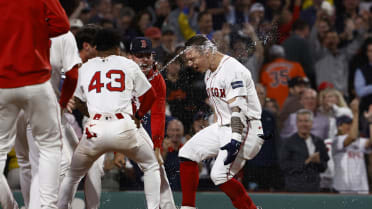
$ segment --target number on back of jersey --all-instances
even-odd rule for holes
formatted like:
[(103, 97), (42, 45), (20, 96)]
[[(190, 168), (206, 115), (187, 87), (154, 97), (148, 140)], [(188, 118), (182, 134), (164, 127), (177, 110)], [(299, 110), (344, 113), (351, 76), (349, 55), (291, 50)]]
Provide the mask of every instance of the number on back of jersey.
[[(106, 73), (106, 78), (110, 78), (110, 82), (106, 83), (106, 86), (107, 90), (112, 91), (116, 91), (121, 92), (125, 90), (125, 75), (123, 71), (119, 70), (111, 70)], [(105, 84), (101, 82), (101, 71), (97, 71), (93, 76), (91, 80), (88, 88), (88, 92), (89, 92), (95, 89), (97, 93), (101, 93), (101, 89), (105, 87)]]

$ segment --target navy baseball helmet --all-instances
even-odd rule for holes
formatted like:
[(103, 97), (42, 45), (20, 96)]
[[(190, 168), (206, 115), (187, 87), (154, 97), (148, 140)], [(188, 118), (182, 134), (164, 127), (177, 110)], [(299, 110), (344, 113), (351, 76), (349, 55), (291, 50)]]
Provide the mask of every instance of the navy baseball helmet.
[(153, 53), (152, 44), (151, 40), (145, 37), (136, 37), (131, 41), (130, 48), (130, 53), (134, 54), (143, 53)]

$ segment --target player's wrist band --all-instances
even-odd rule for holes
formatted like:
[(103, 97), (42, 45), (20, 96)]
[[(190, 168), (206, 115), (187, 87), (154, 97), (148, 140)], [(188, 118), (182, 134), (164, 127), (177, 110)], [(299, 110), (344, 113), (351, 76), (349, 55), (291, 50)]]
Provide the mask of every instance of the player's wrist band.
[(242, 140), (242, 135), (238, 133), (234, 132), (233, 131), (232, 136), (231, 138), (237, 141), (241, 142)]

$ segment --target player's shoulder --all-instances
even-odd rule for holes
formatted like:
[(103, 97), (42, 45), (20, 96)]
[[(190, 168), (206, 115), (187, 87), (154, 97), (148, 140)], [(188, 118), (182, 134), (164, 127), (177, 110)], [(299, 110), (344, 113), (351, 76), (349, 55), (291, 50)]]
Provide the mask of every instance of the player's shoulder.
[(52, 43), (55, 42), (61, 42), (73, 40), (75, 41), (75, 36), (71, 33), (73, 32), (68, 31), (67, 33), (60, 35), (56, 37), (51, 38)]
[(132, 60), (128, 58), (121, 56), (120, 56), (115, 55), (111, 56), (111, 59), (116, 62), (120, 62), (118, 63), (125, 65), (126, 67), (126, 69), (133, 70), (138, 70), (139, 68), (138, 64)]
[(230, 56), (228, 56), (224, 59), (226, 60), (222, 60), (223, 64), (223, 66), (221, 67), (225, 68), (225, 72), (229, 73), (234, 72), (249, 72), (249, 70), (241, 63), (235, 58)]
[(244, 78), (251, 77), (251, 74), (249, 70), (241, 63), (236, 59), (234, 57), (230, 57), (230, 56), (226, 58), (225, 59), (222, 67), (223, 69), (223, 76), (226, 77), (239, 77)]

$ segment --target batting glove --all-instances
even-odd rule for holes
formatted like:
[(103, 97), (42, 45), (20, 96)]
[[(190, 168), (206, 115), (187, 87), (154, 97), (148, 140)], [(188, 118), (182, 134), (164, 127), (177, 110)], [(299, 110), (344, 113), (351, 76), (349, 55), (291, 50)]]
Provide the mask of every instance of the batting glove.
[(239, 151), (241, 144), (242, 143), (234, 139), (230, 139), (232, 140), (227, 144), (220, 148), (222, 150), (226, 150), (228, 153), (226, 158), (224, 162), (224, 166), (225, 165), (229, 164), (234, 161)]

